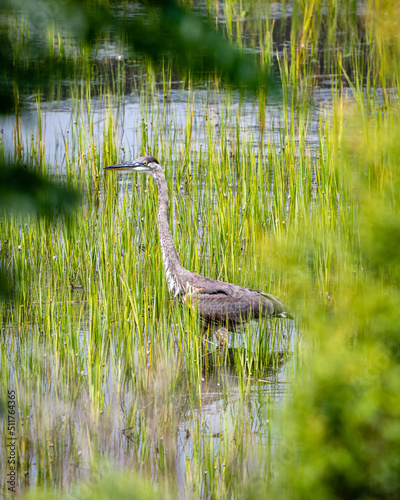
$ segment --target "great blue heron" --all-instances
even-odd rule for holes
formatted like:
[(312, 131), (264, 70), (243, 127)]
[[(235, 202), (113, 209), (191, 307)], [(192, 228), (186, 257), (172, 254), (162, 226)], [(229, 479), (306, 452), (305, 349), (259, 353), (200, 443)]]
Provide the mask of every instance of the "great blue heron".
[(262, 316), (294, 319), (287, 308), (278, 298), (258, 290), (246, 288), (237, 285), (208, 278), (185, 269), (181, 263), (173, 241), (169, 226), (167, 213), (169, 201), (167, 184), (163, 170), (158, 161), (152, 156), (143, 156), (131, 162), (127, 162), (105, 167), (105, 170), (146, 172), (152, 175), (158, 187), (159, 202), (158, 207), (158, 229), (165, 273), (170, 293), (175, 297), (179, 297), (183, 302), (198, 313), (205, 329), (212, 327), (216, 329), (216, 335), (220, 343), (227, 341), (226, 330), (234, 331), (240, 324), (251, 319), (258, 319)]

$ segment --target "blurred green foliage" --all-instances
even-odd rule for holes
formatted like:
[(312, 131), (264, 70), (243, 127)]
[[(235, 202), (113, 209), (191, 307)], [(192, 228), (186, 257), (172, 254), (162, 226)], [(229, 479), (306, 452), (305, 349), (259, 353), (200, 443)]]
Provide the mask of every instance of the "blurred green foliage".
[[(325, 166), (333, 172), (331, 189), (339, 194), (329, 200), (330, 213), (336, 212), (337, 222), (331, 226), (317, 227), (314, 218), (304, 219), (295, 230), (302, 237), (284, 234), (266, 240), (277, 255), (283, 255), (288, 276), (293, 276), (293, 293), (297, 295), (305, 326), (307, 347), (314, 346), (307, 356), (306, 374), (295, 382), (293, 401), (288, 405), (281, 426), (283, 438), (277, 453), (277, 481), (272, 489), (263, 493), (264, 498), (352, 499), (381, 498), (391, 499), (400, 498), (400, 216), (400, 151), (398, 138), (400, 134), (400, 116), (396, 106), (382, 109), (378, 100), (374, 108), (367, 110), (361, 105), (343, 108), (345, 128), (334, 136), (332, 148), (336, 153), (332, 162)], [(304, 264), (311, 261), (318, 268), (317, 262), (327, 261), (326, 296), (315, 294), (319, 287), (316, 273), (306, 271), (299, 276), (299, 267), (304, 269)], [(347, 239), (341, 240), (344, 233), (349, 235)], [(251, 490), (250, 497), (257, 496)]]
[[(73, 497), (83, 500), (109, 500), (118, 498), (120, 500), (150, 500), (160, 498), (160, 493), (146, 481), (138, 478), (136, 472), (131, 472), (121, 473), (120, 471), (108, 469), (102, 470), (100, 475), (96, 477), (90, 482), (77, 483), (73, 488), (74, 492)], [(63, 500), (71, 499), (71, 495), (62, 495), (59, 491), (50, 489), (35, 489), (22, 496), (25, 500), (48, 500), (56, 498)]]
[[(164, 57), (170, 57), (176, 70), (182, 73), (190, 72), (192, 77), (202, 79), (215, 74), (222, 76), (226, 83), (254, 88), (259, 84), (272, 84), (269, 76), (259, 68), (255, 55), (242, 52), (229, 43), (208, 19), (205, 13), (196, 12), (172, 0), (149, 0), (135, 3), (137, 14), (127, 13), (124, 7), (107, 2), (97, 3), (92, 0), (45, 3), (40, 0), (0, 0), (0, 8), (8, 21), (1, 24), (0, 39), (0, 63), (3, 70), (0, 82), (0, 112), (12, 111), (16, 105), (22, 105), (24, 93), (40, 88), (44, 92), (81, 69), (85, 55), (81, 50), (78, 57), (64, 50), (59, 42), (57, 51), (52, 49), (43, 34), (49, 28), (55, 29), (71, 42), (92, 48), (105, 39), (110, 39), (117, 44), (123, 43), (123, 56), (144, 54), (155, 62), (161, 62)], [(26, 14), (26, 25), (15, 26), (17, 12)], [(90, 49), (87, 53), (89, 63), (94, 60), (94, 53)]]
[(4, 211), (14, 213), (18, 212), (23, 213), (34, 213), (40, 216), (52, 216), (55, 211), (62, 211), (72, 207), (78, 198), (77, 194), (74, 190), (66, 188), (59, 182), (53, 182), (46, 178), (37, 174), (26, 167), (2, 164), (0, 168), (0, 211), (4, 213)]

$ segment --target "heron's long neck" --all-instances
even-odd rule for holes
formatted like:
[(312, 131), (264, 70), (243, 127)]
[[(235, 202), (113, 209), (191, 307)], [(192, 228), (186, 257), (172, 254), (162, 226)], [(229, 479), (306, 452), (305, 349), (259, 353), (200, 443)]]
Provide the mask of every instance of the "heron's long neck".
[(182, 265), (174, 245), (172, 235), (169, 227), (168, 214), (169, 197), (168, 196), (168, 188), (165, 177), (163, 173), (159, 173), (155, 179), (158, 189), (159, 200), (158, 215), (159, 236), (165, 273), (170, 293), (176, 296), (184, 292), (185, 288), (183, 275), (187, 272)]

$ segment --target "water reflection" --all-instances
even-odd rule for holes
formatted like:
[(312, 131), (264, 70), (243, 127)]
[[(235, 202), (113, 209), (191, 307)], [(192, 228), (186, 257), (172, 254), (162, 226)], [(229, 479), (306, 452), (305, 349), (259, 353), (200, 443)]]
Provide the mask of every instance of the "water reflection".
[[(232, 92), (230, 102), (225, 108), (224, 124), (221, 123), (221, 108), (222, 94), (211, 94), (206, 90), (198, 89), (193, 93), (184, 89), (172, 90), (166, 101), (161, 90), (156, 99), (146, 106), (137, 95), (126, 96), (123, 102), (109, 110), (105, 101), (93, 99), (90, 103), (90, 112), (85, 101), (81, 101), (79, 110), (74, 110), (70, 99), (56, 103), (43, 103), (41, 121), (42, 125), (41, 134), (38, 128), (38, 115), (34, 104), (20, 113), (17, 123), (14, 116), (1, 116), (0, 123), (5, 155), (12, 157), (14, 153), (15, 136), (17, 132), (25, 145), (29, 145), (40, 136), (45, 147), (45, 154), (49, 167), (63, 174), (66, 167), (66, 148), (72, 164), (81, 161), (82, 147), (88, 151), (91, 147), (89, 130), (96, 139), (96, 148), (100, 153), (103, 149), (106, 126), (111, 112), (114, 116), (116, 129), (114, 135), (116, 147), (120, 160), (127, 160), (137, 157), (143, 142), (143, 122), (147, 124), (149, 134), (153, 128), (158, 135), (158, 140), (167, 143), (171, 140), (174, 144), (174, 154), (186, 150), (185, 133), (188, 117), (193, 111), (192, 134), (197, 138), (190, 143), (191, 153), (204, 151), (209, 137), (209, 127), (213, 127), (213, 133), (218, 137), (221, 128), (227, 127), (227, 141), (234, 143), (238, 127), (242, 137), (251, 137), (254, 154), (258, 156), (258, 148), (267, 142), (273, 142), (279, 149), (281, 142), (284, 110), (278, 96), (270, 98), (266, 111), (266, 125), (263, 129), (260, 125), (260, 113), (256, 98), (243, 99), (237, 92)], [(320, 89), (314, 92), (314, 104), (310, 109), (310, 115), (307, 124), (307, 144), (311, 154), (317, 149), (319, 139), (318, 132), (318, 121), (321, 108), (330, 105), (332, 97), (331, 91)], [(166, 160), (166, 166), (172, 165), (178, 158), (172, 156)], [(82, 137), (82, 130), (88, 131), (86, 136)], [(240, 121), (236, 121), (240, 107)], [(289, 106), (285, 113), (291, 113)]]
[[(147, 389), (141, 391), (136, 380), (137, 372), (123, 369), (127, 359), (111, 339), (110, 349), (104, 350), (102, 381), (98, 389), (103, 395), (93, 394), (94, 375), (87, 364), (92, 349), (90, 328), (84, 327), (87, 322), (86, 304), (78, 298), (82, 292), (78, 291), (74, 303), (75, 319), (81, 326), (78, 333), (79, 345), (68, 347), (64, 353), (53, 349), (51, 337), (58, 335), (66, 344), (71, 340), (68, 332), (45, 335), (39, 344), (33, 338), (34, 332), (3, 330), (9, 380), (20, 380), (18, 391), (20, 401), (30, 401), (29, 410), (21, 408), (20, 433), (21, 465), (25, 472), (19, 476), (20, 487), (51, 482), (61, 487), (68, 487), (72, 480), (88, 477), (93, 452), (97, 451), (107, 456), (122, 468), (129, 468), (152, 475), (155, 480), (162, 473), (173, 473), (184, 497), (188, 471), (196, 454), (208, 455), (211, 441), (215, 467), (221, 472), (225, 466), (220, 461), (220, 447), (228, 446), (225, 440), (230, 439), (233, 455), (238, 440), (248, 463), (254, 460), (257, 446), (273, 446), (274, 432), (265, 423), (274, 418), (274, 411), (288, 395), (288, 379), (293, 368), (291, 350), (297, 341), (294, 328), (288, 330), (286, 349), (269, 353), (270, 363), (261, 371), (247, 374), (225, 364), (210, 366), (202, 375), (199, 387), (191, 388), (184, 369), (178, 373), (172, 393), (170, 374), (177, 370), (163, 359), (155, 357), (151, 369), (152, 376)], [(29, 380), (20, 377), (20, 366), (26, 366), (26, 356), (36, 373), (41, 373), (39, 386), (31, 387)], [(244, 353), (236, 347), (231, 349), (232, 355)], [(55, 308), (62, 308), (63, 300), (55, 301)], [(234, 344), (241, 345), (243, 338), (238, 336)], [(140, 370), (140, 363), (137, 357), (135, 370)]]

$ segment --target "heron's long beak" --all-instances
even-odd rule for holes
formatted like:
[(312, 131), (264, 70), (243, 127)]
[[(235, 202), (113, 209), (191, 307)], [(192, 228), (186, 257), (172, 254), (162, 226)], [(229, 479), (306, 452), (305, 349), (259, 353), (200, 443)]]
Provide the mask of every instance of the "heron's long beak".
[(146, 172), (150, 170), (148, 167), (139, 162), (127, 162), (123, 163), (110, 166), (105, 167), (102, 169), (106, 170), (127, 171), (129, 171)]

